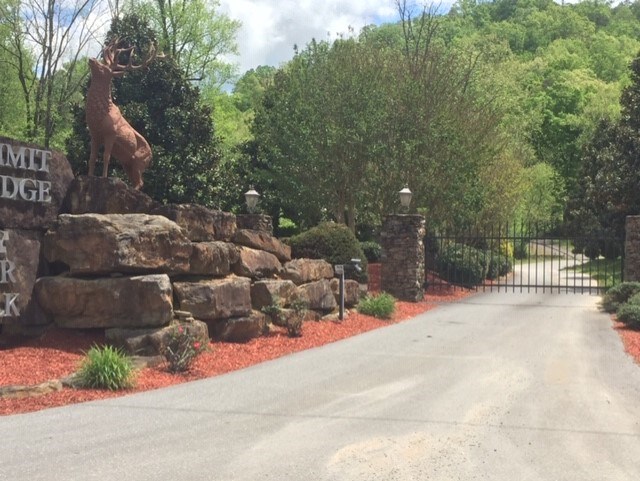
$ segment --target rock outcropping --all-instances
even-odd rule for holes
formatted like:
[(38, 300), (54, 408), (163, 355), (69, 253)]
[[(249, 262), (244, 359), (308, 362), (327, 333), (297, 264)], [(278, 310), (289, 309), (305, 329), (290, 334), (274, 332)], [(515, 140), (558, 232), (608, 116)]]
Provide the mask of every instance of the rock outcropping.
[[(304, 305), (309, 311), (305, 319), (319, 319), (337, 308), (338, 293), (332, 283), (333, 267), (323, 260), (291, 259), (291, 248), (272, 235), (271, 219), (263, 215), (242, 216), (239, 230), (235, 215), (192, 205), (161, 205), (115, 178), (80, 177), (72, 181), (66, 173), (55, 190), (56, 214), (48, 213), (33, 231), (17, 229), (14, 222), (0, 225), (0, 256), (5, 284), (11, 283), (15, 304), (22, 317), (12, 323), (19, 328), (53, 325), (65, 328), (105, 328), (109, 340), (135, 354), (151, 355), (160, 352), (169, 325), (189, 317), (190, 328), (225, 341), (243, 342), (267, 332), (271, 317), (264, 314), (268, 309), (280, 309), (283, 317)], [(359, 291), (347, 284), (347, 307), (358, 301), (352, 293)]]

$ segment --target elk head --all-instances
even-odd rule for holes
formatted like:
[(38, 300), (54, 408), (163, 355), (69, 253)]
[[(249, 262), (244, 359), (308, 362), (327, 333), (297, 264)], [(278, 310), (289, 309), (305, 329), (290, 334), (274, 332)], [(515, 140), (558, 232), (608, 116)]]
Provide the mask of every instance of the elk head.
[[(164, 54), (158, 54), (156, 44), (150, 43), (149, 53), (141, 63), (136, 65), (134, 64), (135, 50), (134, 46), (127, 48), (119, 48), (116, 46), (120, 43), (120, 39), (116, 38), (106, 44), (101, 53), (102, 61), (95, 58), (88, 59), (92, 76), (109, 76), (109, 78), (114, 78), (122, 77), (126, 72), (138, 70), (147, 67), (151, 62), (157, 58), (163, 58)], [(121, 54), (128, 54), (128, 64), (119, 64), (118, 60)]]

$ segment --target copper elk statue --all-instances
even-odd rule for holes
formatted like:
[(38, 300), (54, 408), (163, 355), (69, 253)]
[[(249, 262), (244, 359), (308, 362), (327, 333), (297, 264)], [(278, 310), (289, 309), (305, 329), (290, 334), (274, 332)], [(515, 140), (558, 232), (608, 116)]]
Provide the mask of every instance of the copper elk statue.
[[(145, 67), (158, 56), (153, 45), (149, 55), (140, 65), (132, 65), (134, 47), (123, 49), (117, 49), (117, 39), (108, 44), (102, 51), (103, 62), (93, 58), (89, 59), (91, 78), (86, 101), (86, 121), (91, 137), (91, 150), (88, 174), (94, 176), (95, 164), (100, 146), (104, 146), (103, 161), (103, 177), (107, 177), (109, 163), (111, 156), (117, 159), (123, 167), (132, 185), (136, 190), (140, 190), (143, 185), (142, 175), (151, 163), (152, 153), (149, 145), (145, 138), (134, 129), (124, 118), (119, 109), (112, 101), (111, 88), (111, 78), (121, 77), (127, 72)], [(129, 53), (129, 62), (125, 65), (118, 64), (118, 56), (123, 53)]]

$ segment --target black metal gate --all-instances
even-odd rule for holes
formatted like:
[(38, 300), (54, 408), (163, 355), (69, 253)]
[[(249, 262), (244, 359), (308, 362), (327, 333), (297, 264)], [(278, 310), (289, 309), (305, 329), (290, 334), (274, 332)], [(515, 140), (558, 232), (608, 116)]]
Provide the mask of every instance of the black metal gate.
[(485, 228), (476, 228), (453, 232), (430, 232), (425, 238), (426, 284), (435, 287), (456, 287), (507, 292), (536, 292), (599, 293), (622, 281), (623, 272), (624, 240), (611, 237), (566, 237), (550, 234), (536, 226), (513, 225)]

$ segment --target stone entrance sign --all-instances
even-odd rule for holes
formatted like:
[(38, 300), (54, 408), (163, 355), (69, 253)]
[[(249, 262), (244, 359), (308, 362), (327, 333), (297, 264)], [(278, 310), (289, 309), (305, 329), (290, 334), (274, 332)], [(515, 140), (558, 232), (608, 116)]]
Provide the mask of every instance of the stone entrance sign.
[(0, 229), (45, 230), (53, 224), (59, 212), (69, 185), (73, 179), (73, 173), (65, 156), (59, 152), (47, 150), (35, 145), (0, 137)]
[(60, 210), (68, 188), (73, 178), (71, 167), (63, 154), (36, 145), (0, 137), (0, 329), (42, 324), (46, 322), (44, 314), (32, 299), (33, 287), (37, 277), (42, 274), (40, 251), (44, 233), (55, 221)]

